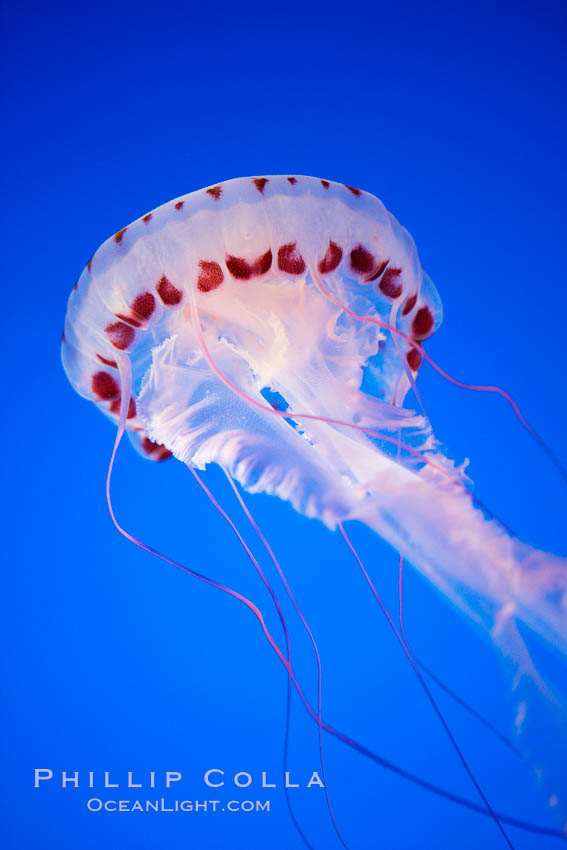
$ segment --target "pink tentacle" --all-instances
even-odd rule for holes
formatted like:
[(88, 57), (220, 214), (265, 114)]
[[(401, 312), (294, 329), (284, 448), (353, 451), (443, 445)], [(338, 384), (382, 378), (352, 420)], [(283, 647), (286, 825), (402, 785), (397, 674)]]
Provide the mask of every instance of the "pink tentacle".
[[(284, 770), (286, 769), (285, 762), (287, 755), (289, 719), (289, 689), (292, 685), (291, 660), (291, 649), (289, 633), (279, 601), (270, 583), (261, 568), (257, 560), (252, 553), (235, 524), (202, 480), (194, 468), (187, 463), (188, 468), (213, 505), (228, 523), (243, 547), (269, 593), (276, 608), (285, 637), (286, 647), (286, 655), (288, 662), (288, 699), (286, 723)], [(311, 846), (298, 823), (292, 808), (287, 789), (286, 790), (286, 799), (291, 819), (301, 838), (309, 849)], [(335, 830), (344, 846), (348, 849), (341, 836), (335, 823), (332, 811), (329, 807), (329, 813)], [(229, 474), (224, 470), (230, 483), (239, 495)], [(321, 737), (320, 713), (318, 713), (319, 721), (319, 734)], [(328, 801), (328, 793), (325, 780), (325, 792)], [(274, 555), (268, 547), (270, 554)]]
[[(290, 665), (281, 652), (266, 626), (261, 612), (254, 603), (236, 591), (184, 566), (142, 542), (122, 528), (116, 519), (112, 505), (110, 485), (117, 450), (124, 433), (131, 389), (131, 366), (128, 356), (119, 354), (117, 359), (121, 380), (121, 404), (118, 428), (109, 464), (106, 482), (106, 490), (107, 504), (112, 521), (118, 532), (136, 546), (181, 571), (213, 587), (226, 593), (244, 604), (254, 615), (258, 621), (266, 638), (282, 664), (291, 676), (295, 688), (308, 714), (318, 724), (320, 719), (304, 695)], [(434, 794), (482, 815), (490, 815), (488, 809), (420, 777), (384, 758), (322, 720), (323, 729), (351, 748), (388, 770)], [(498, 813), (500, 820), (530, 832), (557, 837), (565, 837), (561, 831), (533, 824), (511, 816)]]
[(406, 636), (403, 609), (403, 558), (400, 554), (399, 561), (398, 581), (399, 621), (401, 635), (407, 648), (418, 665), (441, 689), (485, 727), (519, 758), (527, 763), (523, 753), (516, 747), (512, 741), (497, 728), (485, 717), (457, 694), (427, 666), (417, 657)]
[(334, 418), (288, 410), (282, 411), (261, 403), (248, 395), (233, 383), (222, 371), (213, 360), (205, 340), (201, 327), (200, 318), (195, 302), (193, 311), (194, 319), (194, 326), (202, 352), (211, 369), (224, 384), (239, 397), (255, 408), (283, 418), (306, 419), (317, 421), (353, 429), (397, 446), (437, 471), (445, 478), (458, 486), (463, 487), (462, 483), (424, 454), (394, 437), (354, 423)]
[(339, 523), (339, 528), (344, 539), (355, 558), (371, 590), (405, 654), (419, 682), (465, 770), (503, 837), (510, 848), (513, 846), (498, 816), (492, 807), (471, 769), (448, 725), (430, 690), (414, 660), (405, 641), (400, 635), (392, 619), (368, 574), (355, 548), (343, 527), (342, 523)]
[(505, 390), (497, 386), (469, 384), (458, 380), (442, 369), (425, 349), (423, 344), (389, 323), (375, 317), (367, 316), (360, 316), (338, 300), (324, 285), (319, 275), (314, 269), (310, 267), (310, 273), (316, 286), (323, 295), (357, 321), (374, 324), (407, 341), (413, 346), (418, 349), (424, 358), (444, 379), (461, 388), (472, 391), (498, 394), (506, 400), (512, 408), (514, 413), (524, 428), (548, 456), (565, 480), (567, 480), (567, 469), (543, 438), (527, 421), (514, 397)]
[(311, 641), (316, 657), (318, 675), (317, 680), (317, 715), (319, 742), (319, 753), (327, 806), (334, 829), (343, 846), (347, 846), (342, 837), (335, 819), (328, 790), (323, 749), (322, 695), (322, 668), (318, 646), (286, 579), (285, 575), (271, 547), (246, 504), (233, 480), (225, 469), (226, 476), (242, 508), (268, 553), (274, 565), (290, 599)]
[(428, 353), (422, 343), (418, 341), (398, 328), (380, 319), (370, 316), (360, 316), (338, 300), (334, 295), (327, 290), (315, 269), (310, 268), (310, 272), (317, 287), (323, 295), (357, 321), (365, 322), (374, 324), (405, 340), (418, 349), (422, 355), (439, 374), (452, 383), (462, 388), (475, 391), (497, 393), (509, 402), (519, 420), (530, 433), (534, 431), (523, 415), (517, 402), (506, 390), (496, 386), (467, 384), (454, 378), (444, 371)]
[(234, 384), (222, 371), (214, 361), (207, 346), (200, 324), (200, 318), (196, 304), (193, 303), (193, 316), (194, 326), (202, 353), (214, 374), (236, 395), (255, 408), (282, 418), (307, 419), (350, 428), (390, 443), (407, 452), (442, 475), (447, 480), (453, 484), (459, 489), (479, 507), (490, 515), (513, 536), (514, 534), (477, 496), (469, 491), (463, 483), (433, 461), (426, 455), (409, 446), (399, 439), (363, 426), (350, 422), (308, 413), (298, 413), (288, 409), (283, 411), (261, 403), (251, 397)]

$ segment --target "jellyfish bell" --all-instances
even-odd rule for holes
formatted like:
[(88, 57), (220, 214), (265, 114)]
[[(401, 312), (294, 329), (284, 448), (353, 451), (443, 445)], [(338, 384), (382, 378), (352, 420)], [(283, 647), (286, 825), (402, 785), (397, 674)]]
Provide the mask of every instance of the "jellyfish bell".
[(195, 470), (216, 462), (249, 493), (268, 493), (290, 502), (296, 510), (333, 528), (357, 519), (376, 531), (475, 621), (496, 638), (504, 633), (518, 664), (527, 665), (512, 624), (519, 619), (563, 651), (567, 645), (567, 575), (565, 561), (522, 544), (472, 499), (467, 477), (438, 442), (423, 408), (416, 411), (403, 406), (410, 389), (419, 401), (416, 378), (426, 352), (423, 343), (440, 326), (443, 308), (434, 285), (421, 267), (413, 239), (375, 196), (349, 186), (305, 176), (232, 179), (167, 203), (119, 231), (99, 248), (84, 270), (69, 299), (62, 350), (63, 365), (74, 388), (126, 431), (138, 452), (158, 462), (172, 455)]
[[(441, 323), (441, 303), (434, 286), (421, 269), (413, 240), (373, 194), (309, 177), (235, 179), (166, 204), (118, 232), (95, 253), (70, 296), (62, 358), (72, 385), (117, 422), (121, 395), (117, 358), (126, 353), (132, 364), (132, 389), (125, 427), (138, 450), (151, 459), (161, 460), (168, 453), (199, 468), (216, 461), (249, 492), (268, 492), (290, 501), (297, 510), (334, 528), (339, 521), (356, 518), (370, 525), (443, 588), (467, 597), (471, 610), (483, 599), (482, 617), (491, 628), (506, 605), (536, 628), (565, 643), (567, 599), (564, 562), (520, 544), (496, 522), (485, 519), (463, 487), (464, 475), (443, 453), (425, 417), (401, 406), (420, 365), (421, 344)], [(276, 393), (281, 407), (298, 416), (274, 416), (268, 400)], [(375, 318), (401, 332), (398, 336), (378, 324), (358, 321), (353, 315)]]

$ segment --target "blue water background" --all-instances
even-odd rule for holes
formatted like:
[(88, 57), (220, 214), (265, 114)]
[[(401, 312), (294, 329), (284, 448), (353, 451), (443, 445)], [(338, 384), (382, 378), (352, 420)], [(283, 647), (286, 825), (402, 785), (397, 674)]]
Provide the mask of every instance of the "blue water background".
[[(68, 293), (96, 246), (125, 224), (171, 198), (233, 176), (311, 173), (366, 189), (378, 195), (411, 232), (445, 305), (445, 322), (427, 348), (450, 372), (464, 380), (500, 384), (518, 397), (528, 418), (565, 457), (566, 267), (565, 237), (565, 4), (558, 3), (486, 4), (288, 3), (284, 5), (217, 3), (23, 3), (4, 11), (3, 303), (3, 615), (3, 845), (6, 849), (109, 850), (300, 848), (280, 789), (261, 790), (260, 773), (281, 773), (286, 676), (250, 612), (233, 600), (136, 550), (114, 531), (106, 511), (104, 481), (114, 434), (111, 425), (70, 389), (60, 364), (59, 347)], [(248, 501), (274, 547), (319, 644), (324, 666), (324, 715), (330, 722), (394, 762), (471, 800), (476, 796), (340, 537), (273, 500), (258, 495)], [(459, 459), (468, 458), (479, 496), (528, 542), (565, 555), (565, 485), (501, 399), (458, 391), (425, 366), (418, 381), (438, 435)], [(235, 539), (180, 463), (148, 464), (124, 444), (119, 454), (114, 483), (115, 508), (122, 524), (150, 544), (254, 599), (280, 642), (281, 633), (269, 598)], [(440, 800), (326, 737), (328, 785), (338, 824), (352, 849), (505, 847), (491, 821)], [(427, 582), (407, 568), (406, 625), (416, 650), (453, 688), (506, 732), (514, 721), (508, 681), (497, 653)], [(134, 799), (133, 791), (59, 787), (61, 771), (111, 771), (111, 781), (125, 781), (126, 772), (182, 771), (184, 782), (171, 792), (142, 790), (137, 796), (188, 799), (271, 799), (271, 813), (116, 814), (87, 812), (88, 797)], [(497, 809), (549, 826), (556, 825), (528, 771), (475, 722), (436, 691), (441, 705), (488, 797)], [(387, 605), (396, 612), (397, 556), (370, 532), (356, 526), (351, 532)], [(303, 783), (318, 766), (316, 726), (293, 699), (290, 760), (293, 780)], [(337, 848), (320, 789), (292, 791), (296, 814), (314, 848)], [(315, 664), (305, 635), (287, 603), (297, 672), (311, 701), (315, 699)], [(207, 790), (201, 776), (208, 767), (254, 775), (252, 788)], [(236, 518), (241, 516), (221, 472), (211, 469), (205, 480)], [(510, 829), (516, 848), (555, 848), (559, 842)], [(55, 780), (34, 791), (33, 768), (52, 768)], [(543, 666), (562, 668), (539, 646)]]

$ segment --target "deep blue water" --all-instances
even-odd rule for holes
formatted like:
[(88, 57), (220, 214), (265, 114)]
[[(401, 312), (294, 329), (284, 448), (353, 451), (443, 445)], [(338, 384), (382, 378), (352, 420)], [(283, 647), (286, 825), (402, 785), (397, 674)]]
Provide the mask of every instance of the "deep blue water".
[[(519, 398), (526, 415), (564, 458), (565, 280), (565, 5), (558, 3), (448, 5), (357, 3), (262, 5), (158, 3), (21, 3), (5, 11), (3, 330), (4, 603), (2, 847), (123, 850), (301, 848), (280, 789), (259, 788), (262, 770), (280, 781), (287, 678), (249, 610), (137, 550), (116, 534), (105, 509), (104, 480), (114, 435), (111, 425), (71, 390), (59, 362), (60, 337), (69, 291), (89, 256), (108, 235), (170, 198), (237, 175), (311, 174), (362, 187), (378, 195), (414, 236), (424, 266), (436, 283), (445, 306), (445, 323), (427, 347), (436, 359), (460, 379), (502, 385)], [(340, 537), (266, 496), (248, 500), (274, 547), (319, 644), (324, 668), (324, 714), (330, 723), (412, 772), (472, 800), (476, 796)], [(459, 459), (469, 457), (478, 495), (526, 541), (565, 555), (565, 484), (501, 399), (458, 391), (424, 366), (418, 382), (438, 435)], [(123, 526), (164, 552), (249, 596), (263, 609), (269, 628), (281, 638), (268, 595), (231, 533), (179, 463), (146, 464), (126, 445), (120, 449), (114, 483), (115, 508)], [(505, 847), (493, 823), (410, 784), (328, 737), (324, 740), (329, 790), (339, 826), (352, 849)], [(498, 653), (444, 598), (408, 567), (406, 575), (406, 626), (417, 653), (454, 689), (507, 733), (513, 720), (508, 682)], [(435, 690), (447, 718), (490, 800), (498, 810), (550, 827), (556, 825), (528, 770), (470, 717)], [(271, 800), (269, 812), (94, 813), (85, 804), (92, 796), (103, 799)], [(370, 532), (356, 526), (351, 531), (389, 608), (396, 611), (397, 555)], [(292, 780), (303, 784), (318, 766), (316, 726), (293, 698), (290, 763)], [(320, 788), (291, 791), (297, 819), (315, 848), (337, 848)], [(310, 699), (315, 700), (315, 663), (305, 635), (288, 605), (296, 669)], [(220, 471), (211, 469), (204, 479), (236, 517), (238, 509)], [(509, 828), (516, 848), (558, 848), (560, 842)], [(226, 771), (226, 788), (206, 789), (201, 775), (211, 767)], [(139, 783), (156, 771), (156, 789), (123, 788), (128, 770)], [(61, 771), (80, 771), (80, 789), (61, 787)], [(239, 770), (253, 775), (253, 786), (237, 790), (229, 780)], [(33, 790), (35, 768), (52, 769), (55, 779)], [(181, 771), (184, 779), (168, 792), (161, 785), (165, 771)], [(105, 770), (122, 788), (104, 790), (99, 783)], [(566, 669), (536, 645), (544, 665)], [(88, 771), (96, 772), (97, 788), (88, 789)]]

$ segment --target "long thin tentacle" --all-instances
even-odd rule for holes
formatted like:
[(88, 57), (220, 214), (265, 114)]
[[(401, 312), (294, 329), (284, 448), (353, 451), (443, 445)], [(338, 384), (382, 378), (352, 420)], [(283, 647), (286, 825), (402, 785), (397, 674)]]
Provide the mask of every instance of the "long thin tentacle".
[[(284, 773), (287, 767), (289, 740), (292, 674), (291, 659), (291, 647), (289, 633), (279, 601), (271, 585), (232, 519), (222, 507), (193, 467), (187, 464), (188, 468), (213, 505), (217, 509), (234, 532), (268, 591), (276, 608), (285, 637), (286, 647), (286, 656), (288, 663), (288, 682), (285, 727), (284, 754)], [(289, 795), (289, 790), (286, 785), (285, 790), (286, 802), (291, 819), (306, 847), (312, 847), (300, 826), (294, 813)], [(332, 823), (336, 825), (331, 811), (330, 811)], [(341, 842), (342, 838), (338, 832)]]
[(567, 480), (567, 469), (547, 443), (530, 423), (526, 419), (521, 410), (519, 405), (511, 394), (498, 386), (470, 384), (457, 380), (439, 366), (421, 343), (399, 329), (376, 317), (370, 316), (361, 316), (337, 299), (324, 285), (318, 273), (314, 268), (310, 268), (310, 273), (316, 286), (323, 295), (357, 321), (374, 324), (407, 341), (420, 351), (425, 360), (445, 379), (458, 387), (472, 391), (497, 394), (504, 398), (510, 405), (516, 416), (525, 429), (548, 456), (565, 480)]
[(329, 794), (326, 773), (323, 749), (322, 699), (322, 668), (320, 656), (317, 644), (286, 579), (285, 575), (271, 547), (246, 504), (230, 475), (224, 470), (242, 508), (268, 553), (275, 566), (279, 576), (294, 607), (311, 641), (315, 653), (317, 665), (317, 711), (320, 761), (328, 811), (335, 830), (342, 844), (346, 846), (335, 819)]
[(282, 418), (307, 419), (345, 427), (355, 430), (385, 441), (408, 453), (437, 472), (448, 481), (456, 486), (482, 510), (486, 512), (513, 536), (516, 536), (503, 521), (480, 500), (474, 493), (470, 492), (460, 480), (456, 478), (425, 454), (404, 443), (399, 439), (367, 427), (346, 421), (314, 414), (285, 410), (280, 410), (258, 401), (250, 396), (233, 383), (217, 365), (211, 355), (202, 331), (199, 314), (195, 299), (193, 297), (193, 318), (194, 326), (202, 353), (211, 369), (224, 384), (236, 395), (255, 408)]
[(492, 807), (474, 774), (445, 719), (419, 669), (414, 660), (375, 587), (358, 553), (347, 534), (342, 524), (339, 522), (339, 529), (344, 539), (355, 558), (382, 612), (395, 635), (432, 707), (466, 772), (480, 797), (490, 813), (498, 828), (509, 847), (514, 848), (498, 816)]
[[(280, 650), (266, 626), (262, 613), (255, 604), (233, 589), (222, 585), (204, 575), (177, 562), (144, 543), (125, 530), (117, 521), (112, 504), (110, 486), (116, 453), (124, 433), (131, 387), (131, 365), (127, 355), (117, 354), (116, 361), (120, 371), (122, 393), (118, 428), (109, 464), (106, 481), (106, 494), (108, 510), (112, 521), (118, 532), (137, 547), (189, 575), (213, 587), (226, 593), (244, 604), (256, 617), (266, 638), (285, 669), (289, 671), (291, 667)], [(324, 730), (351, 748), (389, 771), (438, 796), (484, 816), (490, 815), (486, 808), (418, 776), (388, 760), (323, 721), (322, 726)], [(498, 812), (499, 820), (529, 832), (565, 839), (565, 834), (559, 830), (534, 824), (509, 815)], [(309, 703), (292, 671), (292, 677), (295, 688), (308, 714), (314, 721), (318, 722), (317, 714)]]
[(399, 560), (398, 592), (399, 604), (399, 614), (400, 632), (406, 646), (416, 663), (444, 692), (486, 728), (520, 759), (525, 760), (523, 755), (510, 739), (501, 732), (485, 717), (451, 689), (448, 685), (417, 657), (408, 640), (405, 629), (405, 622), (403, 612), (403, 556), (400, 555)]
[(305, 419), (323, 422), (352, 429), (385, 441), (400, 448), (437, 471), (444, 477), (461, 488), (463, 483), (457, 479), (426, 455), (394, 437), (358, 424), (334, 418), (321, 416), (316, 414), (287, 410), (283, 411), (262, 403), (251, 397), (237, 386), (225, 375), (212, 358), (201, 328), (200, 318), (195, 300), (193, 302), (194, 326), (202, 353), (211, 369), (224, 384), (236, 395), (255, 408), (283, 418)]

